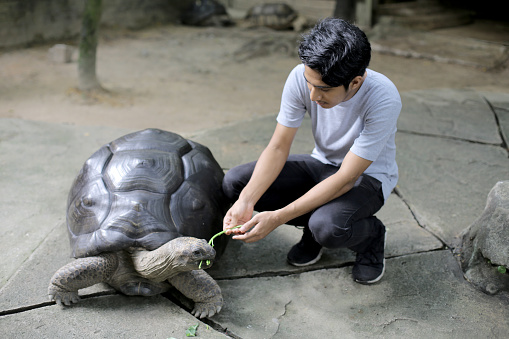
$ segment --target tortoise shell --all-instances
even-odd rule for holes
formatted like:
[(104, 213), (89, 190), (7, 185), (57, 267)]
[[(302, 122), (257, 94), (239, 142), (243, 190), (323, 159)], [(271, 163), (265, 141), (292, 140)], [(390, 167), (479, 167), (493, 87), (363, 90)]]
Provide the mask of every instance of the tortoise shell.
[[(208, 239), (222, 230), (222, 219), (229, 206), (221, 188), (224, 173), (208, 148), (198, 143), (187, 140), (177, 134), (156, 129), (147, 129), (126, 135), (103, 146), (88, 159), (75, 179), (68, 196), (67, 224), (73, 257), (88, 257), (104, 252), (118, 251), (132, 247), (141, 247), (151, 251), (177, 237), (186, 236)], [(215, 245), (219, 255), (224, 249), (227, 237), (221, 237)]]
[(284, 3), (267, 3), (253, 6), (247, 11), (246, 18), (251, 24), (259, 26), (264, 26), (278, 30), (287, 29), (291, 27), (293, 21), (297, 18), (298, 14), (292, 7)]

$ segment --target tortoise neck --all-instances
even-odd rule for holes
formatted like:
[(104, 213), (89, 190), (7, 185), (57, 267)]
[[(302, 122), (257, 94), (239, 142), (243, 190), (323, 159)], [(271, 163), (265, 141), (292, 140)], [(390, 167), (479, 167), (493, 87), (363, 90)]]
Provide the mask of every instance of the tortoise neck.
[(175, 252), (172, 248), (171, 242), (170, 242), (163, 245), (157, 249), (152, 251), (148, 251), (143, 249), (136, 250), (131, 253), (132, 260), (135, 270), (144, 278), (158, 282), (161, 282), (167, 280), (176, 275), (186, 270), (176, 259)]

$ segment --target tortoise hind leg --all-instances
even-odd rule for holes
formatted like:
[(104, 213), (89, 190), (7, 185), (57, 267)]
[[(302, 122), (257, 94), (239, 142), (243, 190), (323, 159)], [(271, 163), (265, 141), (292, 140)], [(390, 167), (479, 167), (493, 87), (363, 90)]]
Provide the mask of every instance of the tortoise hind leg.
[(79, 301), (78, 290), (84, 288), (92, 286), (98, 283), (108, 281), (115, 272), (118, 266), (118, 259), (116, 254), (112, 253), (105, 253), (98, 256), (77, 259), (59, 269), (52, 277), (48, 289), (48, 293), (50, 300), (54, 300), (58, 305), (70, 305)]

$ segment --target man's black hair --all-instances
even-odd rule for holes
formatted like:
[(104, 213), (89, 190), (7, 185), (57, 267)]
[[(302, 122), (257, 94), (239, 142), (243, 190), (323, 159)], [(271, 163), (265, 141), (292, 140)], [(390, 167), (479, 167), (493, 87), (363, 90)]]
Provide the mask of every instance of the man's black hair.
[(321, 76), (324, 83), (333, 87), (344, 86), (347, 90), (351, 81), (357, 76), (363, 76), (369, 64), (371, 56), (371, 46), (364, 32), (357, 27), (341, 19), (335, 18), (326, 18), (318, 23), (305, 37), (304, 35), (299, 47), (299, 56), (303, 64), (318, 72)]

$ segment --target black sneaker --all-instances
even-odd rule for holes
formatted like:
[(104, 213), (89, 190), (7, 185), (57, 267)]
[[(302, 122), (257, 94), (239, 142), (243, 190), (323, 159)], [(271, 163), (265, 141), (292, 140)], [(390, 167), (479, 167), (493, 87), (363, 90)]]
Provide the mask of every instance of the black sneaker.
[(287, 256), (287, 260), (289, 264), (300, 267), (305, 266), (311, 265), (317, 262), (321, 258), (322, 252), (322, 246), (315, 241), (311, 232), (308, 227), (304, 227), (303, 235), (299, 243), (298, 243), (292, 247)]
[(369, 249), (363, 253), (357, 253), (356, 260), (352, 272), (354, 281), (363, 284), (371, 284), (380, 280), (384, 274), (385, 268), (385, 263), (384, 252), (386, 240), (386, 235), (385, 226), (380, 222), (382, 228), (378, 237), (374, 239)]

